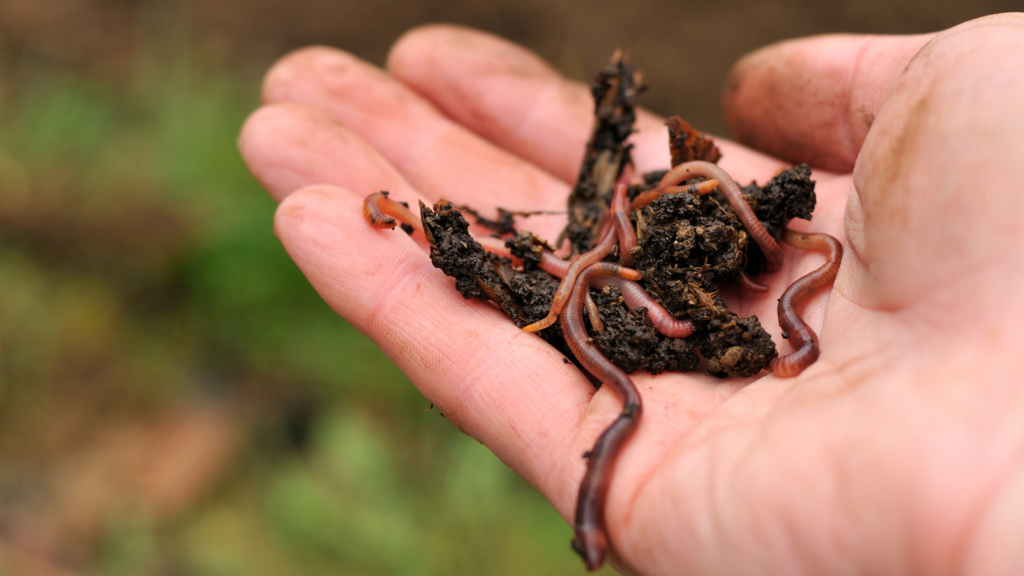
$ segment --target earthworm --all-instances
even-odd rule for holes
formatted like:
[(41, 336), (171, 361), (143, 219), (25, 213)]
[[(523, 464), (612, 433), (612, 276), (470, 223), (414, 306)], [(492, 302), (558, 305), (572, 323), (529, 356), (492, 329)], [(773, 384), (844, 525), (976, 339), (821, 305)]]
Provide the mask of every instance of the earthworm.
[(422, 223), (420, 218), (416, 217), (408, 207), (387, 197), (390, 192), (382, 191), (368, 195), (364, 200), (363, 213), (366, 220), (374, 227), (385, 229), (394, 229), (397, 225), (396, 219), (402, 223), (412, 227), (416, 230), (422, 230)]
[(768, 291), (768, 287), (757, 282), (752, 279), (745, 272), (741, 270), (736, 277), (737, 282), (744, 290), (755, 293), (764, 293)]
[(540, 263), (537, 265), (540, 269), (562, 280), (565, 276), (571, 263), (557, 256), (549, 251), (544, 251), (541, 255)]
[(667, 193), (686, 192), (699, 196), (705, 195), (711, 192), (719, 185), (719, 180), (711, 179), (705, 181), (684, 186), (660, 186), (651, 190), (646, 191), (636, 196), (630, 204), (628, 209), (629, 213), (633, 212), (652, 203), (659, 198)]
[[(591, 285), (596, 289), (600, 289), (606, 286), (613, 286), (623, 293), (623, 298), (631, 312), (636, 312), (639, 306), (647, 307), (647, 317), (654, 326), (655, 330), (671, 338), (685, 338), (694, 332), (693, 322), (686, 320), (680, 320), (673, 316), (641, 286), (635, 282), (621, 278), (614, 278), (598, 277), (591, 281)], [(569, 263), (550, 252), (543, 252), (541, 256), (540, 269), (556, 278), (564, 278)]]
[(636, 429), (641, 413), (641, 400), (638, 392), (628, 375), (603, 356), (589, 338), (582, 317), (582, 306), (585, 293), (589, 291), (589, 280), (596, 275), (613, 275), (630, 279), (639, 279), (639, 273), (610, 263), (596, 263), (584, 270), (575, 285), (569, 302), (560, 316), (565, 340), (582, 366), (605, 385), (610, 387), (623, 401), (624, 407), (618, 418), (603, 432), (587, 455), (587, 469), (580, 486), (575, 515), (575, 536), (572, 542), (573, 549), (583, 558), (588, 570), (596, 570), (603, 563), (608, 544), (608, 539), (604, 519), (605, 504), (616, 460), (624, 444)]
[[(554, 323), (571, 294), (577, 278), (584, 269), (601, 260), (611, 252), (615, 244), (617, 237), (615, 226), (609, 226), (595, 247), (577, 257), (569, 266), (553, 298), (551, 308), (547, 316), (541, 320), (522, 328), (527, 332), (535, 332), (548, 327)], [(617, 202), (616, 198), (626, 193), (626, 186), (617, 186), (612, 203), (613, 207)]]
[(668, 172), (659, 183), (659, 188), (678, 184), (694, 176), (702, 176), (719, 180), (719, 189), (726, 198), (752, 238), (758, 244), (766, 259), (765, 271), (774, 273), (780, 269), (783, 259), (783, 254), (777, 243), (765, 229), (743, 197), (741, 189), (727, 172), (716, 165), (706, 161), (691, 161), (679, 165)]
[(591, 325), (594, 331), (600, 332), (604, 330), (603, 322), (600, 317), (599, 309), (588, 290), (585, 296), (585, 304)]
[[(689, 336), (696, 330), (691, 320), (679, 320), (673, 316), (635, 281), (612, 277), (598, 277), (591, 281), (592, 288), (599, 289), (607, 285), (614, 285), (619, 289), (628, 308), (634, 312), (641, 306), (647, 309), (649, 318), (657, 331), (670, 338), (684, 338)], [(560, 278), (565, 276), (568, 263), (549, 252), (543, 252), (541, 256), (540, 268), (553, 276)]]
[(808, 250), (818, 250), (826, 252), (827, 260), (823, 266), (799, 279), (786, 289), (779, 301), (778, 312), (780, 325), (796, 351), (790, 354), (771, 360), (770, 370), (775, 376), (786, 378), (798, 375), (818, 358), (819, 352), (816, 335), (797, 313), (795, 308), (820, 289), (833, 283), (837, 275), (843, 252), (841, 244), (834, 238), (825, 234), (796, 232), (786, 228), (781, 238), (787, 243), (797, 248)]
[(474, 238), (482, 247), (485, 251), (500, 255), (498, 256), (512, 257), (510, 250), (505, 245), (504, 240), (490, 236), (486, 236), (484, 237)]
[(593, 280), (591, 284), (595, 288), (601, 288), (606, 285), (614, 285), (619, 289), (628, 308), (634, 312), (641, 306), (647, 309), (647, 315), (658, 332), (670, 338), (684, 338), (690, 336), (695, 330), (693, 322), (689, 320), (679, 320), (673, 316), (635, 281), (615, 277), (609, 278), (601, 277)]
[(630, 221), (627, 209), (628, 201), (626, 197), (627, 185), (619, 184), (616, 188), (610, 208), (610, 217), (619, 239), (619, 259), (623, 265), (632, 268), (634, 264), (633, 250), (637, 245), (636, 234)]

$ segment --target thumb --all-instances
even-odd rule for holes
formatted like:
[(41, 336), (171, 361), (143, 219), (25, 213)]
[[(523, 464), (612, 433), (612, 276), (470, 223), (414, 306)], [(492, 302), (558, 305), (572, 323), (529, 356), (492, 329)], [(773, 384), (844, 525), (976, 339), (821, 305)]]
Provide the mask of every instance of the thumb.
[(724, 116), (730, 131), (737, 140), (761, 151), (792, 162), (808, 162), (818, 168), (847, 173), (851, 171), (865, 137), (892, 84), (913, 57), (934, 34), (909, 36), (826, 35), (777, 43), (748, 54), (735, 64), (727, 80), (723, 95)]

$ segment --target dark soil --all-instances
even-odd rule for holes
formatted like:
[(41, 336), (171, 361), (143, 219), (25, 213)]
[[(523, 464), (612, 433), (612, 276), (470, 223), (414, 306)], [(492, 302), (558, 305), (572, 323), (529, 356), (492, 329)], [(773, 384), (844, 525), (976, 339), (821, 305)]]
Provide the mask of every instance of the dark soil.
[[(693, 320), (697, 331), (686, 339), (667, 338), (654, 329), (643, 307), (633, 314), (623, 303), (619, 291), (614, 286), (592, 292), (606, 329), (589, 333), (601, 352), (624, 371), (689, 371), (697, 365), (700, 355), (708, 359), (707, 372), (721, 377), (755, 375), (778, 355), (775, 345), (756, 317), (742, 318), (730, 311), (718, 292), (721, 284), (731, 282), (742, 271), (754, 277), (764, 268), (764, 257), (724, 198), (717, 192), (701, 197), (686, 193), (668, 194), (632, 215), (638, 239), (635, 268), (645, 273), (641, 285), (676, 318)], [(456, 279), (456, 287), (464, 297), (494, 301), (520, 328), (546, 317), (560, 280), (536, 268), (543, 252), (553, 247), (527, 231), (505, 240), (513, 255), (523, 260), (522, 268), (514, 267), (511, 260), (487, 252), (468, 234), (468, 223), (450, 203), (441, 201), (432, 209), (420, 205), (434, 265)], [(608, 211), (613, 185), (630, 161), (628, 139), (635, 116), (636, 95), (643, 89), (627, 58), (617, 53), (591, 86), (595, 99), (595, 123), (578, 180), (568, 200), (570, 221), (563, 235), (571, 240), (573, 254), (589, 250), (603, 214)], [(815, 203), (814, 183), (806, 164), (780, 172), (762, 188), (753, 183), (743, 188), (743, 195), (770, 234), (778, 240), (787, 221), (795, 217), (810, 219)], [(676, 117), (668, 121), (673, 166), (692, 160), (718, 161), (722, 154), (710, 139)], [(538, 333), (571, 359), (559, 322)], [(656, 186), (664, 171), (645, 174), (629, 191), (631, 197)], [(507, 233), (515, 229), (509, 223), (487, 222)]]
[(570, 240), (573, 255), (584, 252), (593, 244), (601, 219), (611, 202), (614, 182), (619, 178), (625, 166), (631, 162), (630, 153), (631, 146), (625, 143), (633, 130), (637, 97), (644, 89), (640, 76), (630, 64), (628, 55), (617, 51), (609, 64), (600, 71), (590, 87), (595, 101), (595, 119), (577, 181), (568, 198), (569, 222), (562, 236)]
[[(485, 251), (468, 233), (468, 223), (450, 203), (441, 201), (432, 209), (421, 206), (424, 228), (431, 243), (431, 259), (434, 265), (456, 280), (456, 287), (464, 297), (493, 301), (520, 327), (539, 321), (547, 315), (560, 280), (528, 264), (523, 270), (513, 267), (510, 260)], [(643, 369), (655, 374), (665, 371), (689, 371), (696, 365), (699, 359), (691, 350), (695, 341), (691, 339), (670, 339), (656, 331), (645, 313), (635, 315), (622, 303), (619, 291), (612, 286), (592, 294), (599, 307), (605, 330), (593, 334), (595, 343), (603, 354), (628, 373)], [(569, 358), (574, 358), (563, 336), (560, 321), (538, 334)], [(527, 251), (532, 252), (543, 244), (527, 232), (508, 242), (517, 247), (528, 246)]]

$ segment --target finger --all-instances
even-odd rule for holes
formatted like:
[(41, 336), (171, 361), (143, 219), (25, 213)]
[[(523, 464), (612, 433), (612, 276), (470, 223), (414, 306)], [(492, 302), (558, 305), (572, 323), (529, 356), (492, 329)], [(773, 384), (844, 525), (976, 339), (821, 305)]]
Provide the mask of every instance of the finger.
[[(407, 237), (372, 228), (361, 220), (361, 198), (345, 190), (328, 186), (312, 186), (289, 195), (278, 209), (274, 229), (288, 252), (326, 302), (357, 329), (371, 337), (449, 421), (481, 442), (546, 496), (565, 517), (570, 518), (586, 463), (581, 456), (622, 409), (620, 401), (607, 386), (598, 391), (562, 355), (538, 337), (521, 331), (491, 304), (461, 298), (451, 280), (438, 271)], [(635, 378), (645, 402), (650, 406), (636, 435), (621, 458), (613, 516), (628, 514), (630, 496), (671, 446), (745, 383), (741, 381), (726, 383), (707, 375), (674, 378), (666, 376)]]
[[(868, 137), (854, 175), (854, 188), (847, 211), (847, 232), (857, 273), (857, 297), (868, 306), (895, 309), (916, 304), (925, 296), (976, 277), (981, 269), (1024, 247), (1024, 229), (1018, 216), (1024, 207), (1024, 196), (1013, 192), (1024, 177), (1024, 166), (1018, 160), (1024, 156), (1024, 118), (1020, 113), (1020, 102), (1024, 100), (1024, 70), (1017, 55), (1024, 52), (1024, 17), (1018, 14), (982, 18), (943, 33), (921, 51), (897, 82)], [(992, 287), (979, 283), (974, 286), (978, 300)], [(1014, 274), (1007, 275), (1006, 283), (1018, 280)], [(946, 322), (957, 318), (943, 312)], [(963, 306), (962, 311), (971, 312), (972, 306)]]
[[(246, 121), (239, 140), (240, 151), (251, 171), (270, 194), (280, 202), (296, 189), (316, 184), (327, 184), (371, 193), (382, 190), (389, 191), (392, 199), (407, 203), (415, 214), (419, 214), (418, 203), (429, 201), (408, 183), (401, 174), (368, 143), (321, 109), (301, 103), (288, 102), (263, 106)], [(538, 232), (551, 233), (560, 225), (557, 221), (539, 222)], [(469, 231), (477, 237), (489, 236), (493, 232), (473, 222)], [(418, 234), (413, 238), (425, 246), (425, 238)]]
[[(522, 47), (487, 33), (450, 25), (431, 25), (412, 30), (397, 41), (388, 57), (388, 71), (447, 115), (476, 133), (568, 182), (576, 180), (593, 120), (594, 101), (586, 85), (567, 80), (539, 57)], [(668, 135), (664, 119), (638, 108), (636, 132), (630, 140), (635, 144), (634, 159), (640, 172), (669, 167)], [(723, 152), (723, 167), (734, 172), (734, 177), (746, 181), (757, 178), (763, 181), (782, 165), (777, 161), (722, 139), (716, 139)]]
[(782, 42), (761, 49), (746, 56), (734, 65), (723, 92), (724, 115), (731, 133), (741, 142), (774, 156), (796, 162), (808, 162), (815, 166), (838, 172), (850, 172), (867, 133), (893, 83), (914, 55), (933, 35), (901, 36), (873, 36), (830, 35)]
[(366, 191), (363, 195), (382, 190), (389, 190), (395, 199), (416, 206), (420, 200), (424, 200), (394, 168), (369, 143), (318, 108), (298, 103), (284, 103), (264, 106), (251, 115), (243, 126), (239, 141), (239, 149), (250, 170), (265, 188), (279, 202), (297, 189), (314, 184), (329, 184), (353, 190)]
[(421, 193), (434, 200), (443, 198), (484, 211), (492, 211), (499, 206), (513, 211), (550, 210), (563, 207), (568, 185), (542, 170), (478, 137), (447, 118), (419, 96), (379, 69), (344, 52), (327, 48), (310, 48), (298, 51), (284, 58), (268, 73), (264, 86), (264, 99), (268, 102), (300, 101), (322, 108), (373, 146)]
[[(348, 191), (328, 186), (315, 186), (293, 193), (280, 205), (274, 227), (285, 248), (327, 303), (360, 331), (370, 336), (450, 422), (485, 444), (528, 481), (546, 494), (564, 498), (560, 510), (572, 509), (565, 486), (582, 476), (582, 465), (573, 443), (593, 388), (572, 365), (565, 365), (562, 355), (539, 338), (521, 331), (494, 307), (478, 300), (464, 300), (452, 284), (406, 237), (370, 227), (361, 218), (361, 199)], [(580, 464), (567, 478), (555, 477), (549, 471), (566, 468), (565, 463)]]

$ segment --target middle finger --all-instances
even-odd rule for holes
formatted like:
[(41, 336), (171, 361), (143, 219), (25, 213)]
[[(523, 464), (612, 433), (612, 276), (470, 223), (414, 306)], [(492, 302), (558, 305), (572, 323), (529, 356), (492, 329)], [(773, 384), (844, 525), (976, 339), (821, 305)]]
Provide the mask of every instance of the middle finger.
[(492, 144), (443, 115), (431, 104), (380, 69), (340, 50), (316, 47), (298, 51), (284, 58), (268, 73), (264, 86), (264, 101), (269, 102), (296, 101), (311, 104), (324, 110), (367, 140), (425, 196), (434, 200), (442, 198), (473, 207), (489, 214), (499, 207), (515, 211), (562, 209), (570, 185), (536, 166)]

